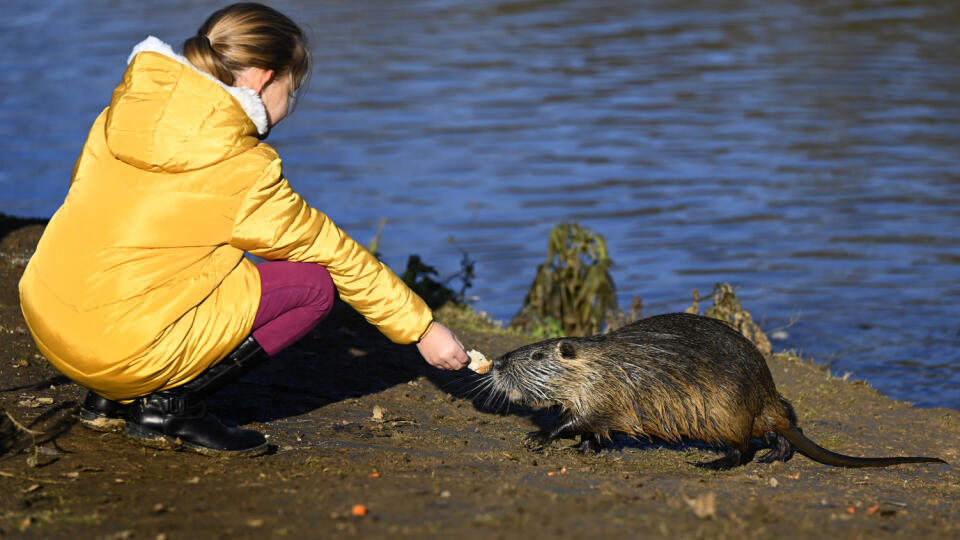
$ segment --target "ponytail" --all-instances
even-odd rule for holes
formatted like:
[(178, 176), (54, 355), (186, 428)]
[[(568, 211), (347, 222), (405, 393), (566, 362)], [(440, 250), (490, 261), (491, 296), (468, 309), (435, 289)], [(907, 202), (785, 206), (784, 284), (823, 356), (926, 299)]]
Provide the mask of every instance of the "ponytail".
[(291, 76), (293, 90), (299, 88), (310, 72), (310, 59), (305, 34), (291, 19), (270, 7), (255, 3), (238, 3), (223, 8), (213, 13), (200, 27), (197, 34), (187, 39), (183, 46), (183, 55), (197, 68), (210, 74), (225, 84), (233, 86), (236, 74), (251, 66), (267, 70), (273, 70), (275, 77)]
[(226, 85), (233, 85), (235, 77), (234, 71), (229, 68), (213, 47), (208, 37), (203, 34), (198, 34), (189, 38), (184, 42), (183, 49), (183, 55), (197, 68), (212, 75)]

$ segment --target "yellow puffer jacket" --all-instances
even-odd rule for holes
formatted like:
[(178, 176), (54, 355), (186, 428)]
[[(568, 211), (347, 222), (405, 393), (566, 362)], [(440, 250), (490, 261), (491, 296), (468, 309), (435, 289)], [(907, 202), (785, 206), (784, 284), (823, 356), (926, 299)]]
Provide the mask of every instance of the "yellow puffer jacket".
[(274, 149), (256, 137), (266, 131), (266, 113), (257, 95), (247, 89), (228, 87), (199, 71), (154, 37), (135, 48), (122, 82), (115, 90), (109, 107), (96, 119), (74, 170), (72, 184), (64, 203), (51, 219), (19, 284), (23, 315), (42, 353), (66, 376), (108, 398), (126, 400), (187, 382), (235, 348), (251, 331), (260, 298), (259, 273), (243, 252), (271, 259), (322, 263), (329, 271), (341, 297), (396, 343), (417, 342), (431, 325), (432, 315), (425, 303), (390, 270), (293, 191), (281, 172), (281, 162)]

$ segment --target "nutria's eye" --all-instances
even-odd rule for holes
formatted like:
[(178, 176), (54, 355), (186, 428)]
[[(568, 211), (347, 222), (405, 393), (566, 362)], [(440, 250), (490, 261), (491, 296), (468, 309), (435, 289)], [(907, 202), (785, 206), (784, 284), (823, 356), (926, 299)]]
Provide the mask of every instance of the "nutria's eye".
[(559, 349), (561, 357), (568, 359), (576, 358), (576, 352), (572, 344), (568, 341), (564, 341), (560, 343)]
[(540, 361), (544, 358), (544, 354), (540, 351), (535, 351), (537, 352), (532, 353), (531, 358), (532, 360), (536, 361)]

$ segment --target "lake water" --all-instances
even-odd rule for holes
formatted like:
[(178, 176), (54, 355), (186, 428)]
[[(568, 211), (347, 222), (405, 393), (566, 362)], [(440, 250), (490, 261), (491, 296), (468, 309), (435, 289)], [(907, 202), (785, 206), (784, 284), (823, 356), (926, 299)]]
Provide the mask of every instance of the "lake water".
[[(925, 406), (960, 406), (960, 4), (953, 0), (910, 2), (903, 0), (572, 1), (339, 1), (274, 3), (309, 29), (316, 63), (312, 79), (295, 112), (270, 135), (295, 189), (364, 244), (375, 235), (380, 218), (388, 218), (380, 247), (387, 262), (401, 271), (409, 253), (417, 253), (447, 275), (457, 272), (462, 251), (477, 262), (473, 305), (502, 321), (514, 316), (545, 252), (548, 233), (558, 222), (574, 220), (606, 236), (615, 266), (612, 273), (625, 308), (634, 294), (645, 300), (645, 314), (683, 310), (694, 287), (706, 295), (717, 281), (734, 283), (744, 304), (768, 331), (792, 324), (774, 348), (792, 348), (889, 394)], [(178, 47), (220, 3), (123, 0), (44, 2), (7, 1), (0, 25), (0, 142), (0, 211), (22, 216), (49, 216), (61, 202), (86, 131), (120, 77), (131, 47), (150, 33)]]

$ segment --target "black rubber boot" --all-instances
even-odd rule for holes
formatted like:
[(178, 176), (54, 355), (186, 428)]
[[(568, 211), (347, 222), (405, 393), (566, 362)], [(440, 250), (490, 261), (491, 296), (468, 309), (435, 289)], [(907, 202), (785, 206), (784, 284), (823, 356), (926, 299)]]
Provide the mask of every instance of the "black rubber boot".
[(246, 373), (265, 359), (267, 355), (251, 335), (239, 346), (218, 363), (210, 367), (194, 379), (180, 386), (138, 398), (127, 413), (126, 434), (145, 445), (154, 447), (191, 450), (203, 454), (220, 456), (229, 455), (257, 456), (268, 450), (265, 437), (260, 432), (227, 426), (208, 411), (202, 399), (221, 387)]
[(241, 377), (262, 363), (268, 357), (263, 349), (251, 334), (241, 344), (219, 362), (209, 367), (195, 378), (177, 388), (186, 390), (202, 397), (206, 397), (212, 394), (227, 384)]
[(117, 431), (123, 429), (125, 424), (124, 418), (131, 406), (102, 397), (92, 391), (88, 391), (80, 410), (79, 415), (80, 422), (84, 427), (101, 432)]

